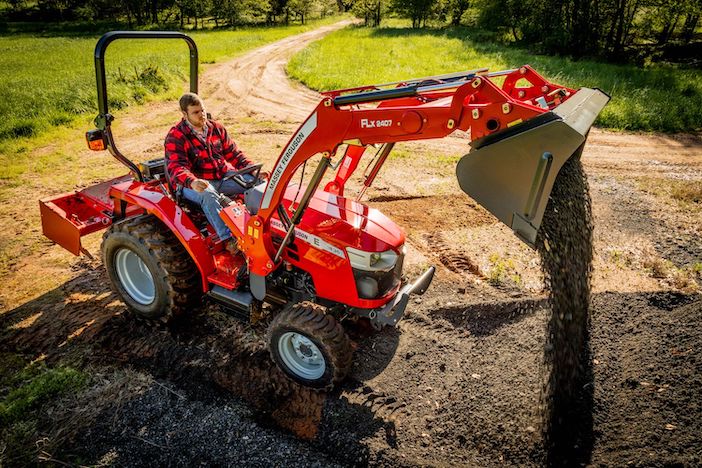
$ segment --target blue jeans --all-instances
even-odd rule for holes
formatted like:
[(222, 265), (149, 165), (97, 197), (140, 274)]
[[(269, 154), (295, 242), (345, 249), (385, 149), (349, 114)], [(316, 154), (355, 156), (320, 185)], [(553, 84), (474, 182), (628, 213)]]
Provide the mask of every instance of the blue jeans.
[[(244, 193), (245, 189), (240, 185), (232, 180), (226, 180), (220, 185), (221, 180), (207, 180), (211, 184), (204, 192), (198, 192), (184, 186), (182, 194), (184, 198), (199, 205), (203, 211), (208, 221), (214, 228), (220, 240), (225, 241), (232, 237), (231, 231), (219, 216), (222, 207), (218, 200), (218, 193), (216, 189), (219, 188), (219, 192), (228, 196), (238, 195)], [(246, 174), (242, 176), (246, 181), (253, 180), (253, 176)]]

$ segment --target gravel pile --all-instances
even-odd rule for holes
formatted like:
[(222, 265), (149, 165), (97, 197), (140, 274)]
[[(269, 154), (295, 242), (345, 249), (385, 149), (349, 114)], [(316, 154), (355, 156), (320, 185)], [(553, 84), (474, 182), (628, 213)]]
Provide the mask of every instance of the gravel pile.
[(193, 466), (194, 461), (203, 466), (287, 466), (296, 467), (339, 466), (306, 442), (262, 423), (256, 412), (243, 402), (205, 387), (195, 394), (187, 393), (168, 382), (153, 381), (151, 386), (126, 402), (118, 401), (106, 406), (96, 423), (77, 436), (69, 453), (89, 464), (127, 466)]

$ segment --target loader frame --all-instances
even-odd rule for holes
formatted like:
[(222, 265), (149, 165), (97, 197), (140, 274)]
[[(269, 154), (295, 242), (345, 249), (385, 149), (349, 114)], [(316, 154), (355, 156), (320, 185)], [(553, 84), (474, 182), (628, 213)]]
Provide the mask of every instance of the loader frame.
[[(258, 211), (255, 215), (230, 207), (223, 210), (222, 217), (239, 240), (239, 247), (246, 254), (250, 275), (250, 288), (255, 297), (261, 299), (266, 295), (266, 277), (280, 265), (282, 252), (294, 236), (295, 228), (328, 169), (334, 166), (338, 148), (347, 144), (347, 150), (336, 162), (338, 169), (336, 177), (326, 188), (330, 193), (342, 194), (345, 183), (357, 167), (366, 147), (379, 144), (384, 145), (377, 163), (365, 183), (366, 188), (370, 185), (396, 142), (446, 137), (457, 130), (469, 131), (474, 152), (467, 156), (480, 163), (471, 167), (473, 175), (458, 174), (462, 189), (472, 195), (474, 190), (480, 202), (516, 231), (519, 237), (532, 247), (545, 209), (547, 199), (559, 170), (568, 158), (577, 155), (595, 118), (610, 98), (600, 91), (584, 88), (578, 91), (549, 82), (526, 64), (521, 68), (489, 73), (485, 69), (326, 92), (320, 102), (283, 149), (272, 171)], [(281, 213), (283, 194), (297, 168), (315, 155), (322, 156), (301, 200), (292, 213)], [(502, 142), (501, 153), (518, 152), (519, 138), (530, 133), (537, 154), (527, 154), (520, 168), (527, 175), (511, 173), (509, 168), (499, 168), (505, 162), (494, 156), (489, 162), (478, 155)], [(499, 177), (505, 174), (519, 181), (515, 196), (484, 196), (484, 188), (480, 186), (481, 166), (490, 168)], [(280, 245), (274, 245), (270, 232), (270, 221), (275, 214), (287, 220), (285, 237)], [(555, 111), (577, 94), (584, 98), (569, 109), (570, 115), (560, 115)], [(510, 180), (500, 181), (493, 177), (492, 191), (509, 190)], [(550, 129), (549, 142), (555, 144), (552, 151), (542, 145), (539, 134)], [(557, 144), (559, 131), (569, 138), (562, 144)], [(580, 116), (583, 108), (587, 111), (585, 117)], [(501, 86), (495, 81), (503, 78)]]

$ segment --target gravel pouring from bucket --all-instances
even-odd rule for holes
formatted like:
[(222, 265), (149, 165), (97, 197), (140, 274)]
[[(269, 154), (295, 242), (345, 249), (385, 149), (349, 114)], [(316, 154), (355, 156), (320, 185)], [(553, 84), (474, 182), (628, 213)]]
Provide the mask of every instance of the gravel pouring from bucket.
[(586, 140), (589, 130), (597, 116), (611, 98), (599, 89), (582, 88), (565, 102), (538, 117), (502, 130), (474, 142), (472, 150), (458, 162), (456, 173), (461, 189), (513, 230), (527, 244), (534, 248), (536, 238), (553, 185), (561, 168), (570, 157), (579, 155)]
[(580, 159), (590, 127), (599, 113), (609, 100), (609, 96), (599, 90), (583, 88), (565, 102), (539, 117), (496, 133), (475, 142), (472, 151), (459, 161), (457, 175), (461, 188), (508, 226), (525, 242), (539, 253), (546, 286), (549, 291), (550, 318), (547, 324), (543, 363), (540, 416), (547, 466), (566, 466), (587, 462), (592, 439), (592, 386), (587, 384), (592, 378), (589, 348), (589, 320), (590, 280), (592, 268), (592, 225), (591, 203), (587, 181)]

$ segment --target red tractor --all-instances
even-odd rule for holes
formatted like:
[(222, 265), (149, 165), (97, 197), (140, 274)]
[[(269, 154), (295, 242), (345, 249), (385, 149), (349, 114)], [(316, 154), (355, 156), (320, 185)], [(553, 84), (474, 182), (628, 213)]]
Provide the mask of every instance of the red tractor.
[[(327, 92), (283, 149), (267, 180), (259, 179), (260, 165), (250, 166), (229, 176), (246, 187), (245, 195), (232, 199), (222, 196), (222, 218), (237, 239), (240, 252), (235, 255), (226, 250), (202, 215), (170, 192), (163, 158), (136, 165), (118, 151), (111, 130), (112, 115), (108, 112), (104, 57), (108, 45), (117, 38), (181, 38), (190, 46), (190, 91), (197, 92), (197, 47), (191, 38), (178, 32), (111, 32), (100, 38), (95, 51), (99, 114), (95, 121), (98, 129), (86, 133), (90, 149), (107, 151), (129, 168), (131, 173), (82, 190), (40, 200), (43, 234), (74, 254), (82, 253), (81, 236), (107, 228), (102, 245), (102, 258), (113, 286), (124, 302), (136, 315), (157, 321), (191, 312), (205, 296), (247, 320), (256, 317), (265, 303), (273, 315), (266, 338), (272, 358), (284, 373), (302, 385), (325, 390), (343, 379), (351, 366), (352, 348), (343, 326), (348, 318), (369, 321), (376, 329), (397, 324), (404, 314), (410, 295), (424, 293), (434, 277), (433, 266), (410, 283), (403, 276), (405, 232), (379, 211), (344, 195), (344, 186), (369, 148), (378, 149), (362, 190), (372, 184), (396, 142), (445, 137), (457, 130), (470, 131), (471, 151), (458, 162), (457, 174), (461, 188), (514, 230), (521, 239), (533, 247), (555, 179), (564, 163), (571, 157), (579, 157), (591, 125), (609, 99), (602, 91), (584, 88), (576, 91), (547, 81), (528, 66), (499, 72), (477, 70)], [(307, 184), (290, 182), (297, 169), (316, 156), (320, 162)], [(323, 188), (319, 188), (327, 170), (336, 169), (336, 177)], [(248, 183), (240, 176), (245, 173), (255, 174), (254, 182)]]

